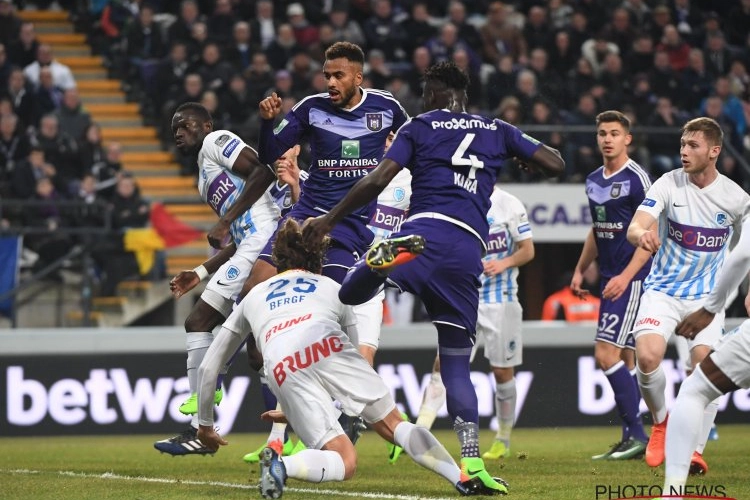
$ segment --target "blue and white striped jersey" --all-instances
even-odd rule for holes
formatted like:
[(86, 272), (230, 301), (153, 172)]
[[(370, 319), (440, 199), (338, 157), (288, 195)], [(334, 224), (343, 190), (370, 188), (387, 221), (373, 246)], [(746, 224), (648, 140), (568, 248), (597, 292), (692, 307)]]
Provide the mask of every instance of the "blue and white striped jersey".
[(729, 247), (729, 240), (735, 234), (739, 234), (742, 222), (743, 210), (750, 197), (740, 186), (721, 174), (712, 184), (701, 189), (689, 181), (688, 176), (681, 168), (665, 174), (652, 185), (638, 210), (647, 212), (658, 220), (661, 246), (655, 257), (651, 271), (644, 284), (645, 290), (655, 290), (680, 299), (699, 299), (707, 296), (714, 287)]
[[(291, 191), (286, 184), (280, 183), (278, 180), (269, 187), (268, 192), (274, 200), (281, 212), (282, 217), (291, 209), (294, 204), (292, 201), (292, 195)], [(306, 170), (300, 170), (299, 175), (299, 182), (301, 188), (309, 175)]]
[[(239, 156), (244, 147), (249, 147), (235, 134), (225, 129), (212, 132), (205, 137), (198, 158), (199, 175), (198, 188), (202, 200), (209, 204), (218, 216), (222, 216), (235, 203), (245, 186), (245, 179), (235, 174), (232, 170), (232, 166)], [(267, 192), (249, 209), (234, 221), (230, 227), (230, 233), (234, 242), (238, 245), (247, 236), (256, 232), (259, 225), (270, 224), (277, 224), (280, 214), (280, 210), (270, 193)]]
[[(517, 247), (517, 242), (532, 238), (532, 233), (525, 207), (519, 199), (507, 192), (495, 187), (490, 199), (492, 203), (487, 215), (489, 226), (489, 237), (487, 241), (487, 253), (482, 261), (498, 260), (504, 258), (515, 252)], [(518, 267), (512, 267), (494, 276), (480, 275), (482, 285), (479, 293), (480, 303), (501, 303), (517, 301), (517, 279), (519, 272)]]
[(411, 194), (411, 173), (406, 169), (401, 169), (399, 172), (385, 188), (378, 197), (375, 212), (367, 227), (376, 235), (373, 244), (385, 238), (388, 238), (394, 232), (399, 231), (402, 223), (406, 220)]

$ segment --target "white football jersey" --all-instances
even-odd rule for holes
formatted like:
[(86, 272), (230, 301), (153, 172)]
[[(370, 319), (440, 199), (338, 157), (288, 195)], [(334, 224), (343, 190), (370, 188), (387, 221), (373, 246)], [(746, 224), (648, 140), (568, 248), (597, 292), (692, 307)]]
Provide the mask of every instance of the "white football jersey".
[(647, 212), (658, 220), (661, 246), (656, 255), (651, 270), (644, 284), (645, 289), (659, 291), (679, 299), (698, 299), (706, 297), (713, 288), (727, 252), (730, 240), (741, 228), (743, 210), (750, 197), (740, 186), (721, 174), (712, 184), (701, 189), (689, 181), (688, 176), (681, 168), (665, 174), (652, 185), (638, 209)]
[[(487, 253), (482, 261), (498, 260), (504, 258), (516, 251), (516, 242), (532, 238), (532, 233), (525, 207), (519, 199), (507, 192), (495, 187), (491, 197), (491, 206), (487, 216), (489, 227), (489, 237), (487, 242)], [(512, 267), (499, 274), (492, 276), (480, 275), (482, 286), (479, 293), (480, 303), (503, 303), (517, 300), (517, 279), (519, 272), (518, 267)]]
[(277, 275), (254, 287), (240, 304), (243, 314), (235, 315), (233, 325), (228, 318), (224, 326), (236, 332), (245, 332), (252, 331), (258, 349), (262, 352), (267, 344), (283, 337), (289, 346), (290, 352), (294, 352), (298, 346), (295, 339), (302, 336), (294, 336), (293, 332), (317, 330), (323, 336), (332, 331), (340, 331), (345, 327), (357, 324), (351, 307), (345, 305), (338, 300), (339, 284), (327, 277), (301, 270), (290, 270)]
[(395, 176), (378, 197), (375, 212), (367, 227), (375, 234), (374, 243), (389, 237), (391, 233), (399, 231), (402, 223), (406, 220), (411, 194), (411, 175), (408, 169), (402, 168), (400, 172)]
[[(199, 176), (198, 187), (201, 198), (221, 217), (235, 203), (245, 187), (245, 179), (235, 174), (232, 170), (232, 166), (239, 156), (244, 147), (249, 147), (235, 134), (226, 130), (218, 130), (210, 133), (204, 138), (203, 145), (198, 156)], [(230, 234), (237, 245), (247, 235), (257, 232), (257, 226), (265, 224), (276, 224), (280, 216), (280, 210), (268, 190), (252, 207), (234, 221), (230, 227)]]

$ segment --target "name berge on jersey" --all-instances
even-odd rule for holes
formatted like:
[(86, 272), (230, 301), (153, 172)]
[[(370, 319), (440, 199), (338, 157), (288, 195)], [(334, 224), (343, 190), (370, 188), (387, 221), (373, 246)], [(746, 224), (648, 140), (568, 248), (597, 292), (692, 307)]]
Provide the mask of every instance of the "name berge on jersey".
[(442, 129), (454, 130), (459, 129), (463, 130), (468, 129), (473, 129), (477, 128), (489, 130), (497, 130), (497, 124), (493, 121), (487, 121), (476, 118), (465, 119), (467, 118), (456, 119), (458, 118), (453, 118), (450, 120), (434, 120), (430, 123), (433, 130)]
[(623, 231), (625, 225), (621, 222), (615, 222), (597, 221), (593, 223), (597, 238), (608, 239), (615, 239), (615, 233)]
[(730, 228), (707, 228), (684, 225), (668, 219), (668, 237), (684, 248), (691, 250), (706, 252), (716, 252), (723, 249), (730, 235)]

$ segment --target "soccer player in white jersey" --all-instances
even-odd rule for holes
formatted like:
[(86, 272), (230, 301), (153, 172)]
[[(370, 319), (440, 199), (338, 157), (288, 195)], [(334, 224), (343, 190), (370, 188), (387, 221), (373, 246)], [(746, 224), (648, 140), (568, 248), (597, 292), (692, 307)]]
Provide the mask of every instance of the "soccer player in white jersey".
[[(481, 456), (485, 459), (497, 459), (509, 456), (511, 431), (514, 424), (517, 394), (514, 368), (522, 363), (522, 309), (517, 296), (518, 268), (533, 260), (535, 252), (531, 229), (525, 207), (519, 199), (496, 186), (491, 196), (491, 207), (487, 215), (489, 226), (489, 237), (487, 243), (487, 253), (483, 259), (484, 270), (479, 297), (477, 335), (484, 336), (484, 355), (489, 361), (496, 382), (495, 407), (498, 427), (495, 439), (490, 449)], [(440, 374), (439, 358), (435, 359), (431, 378), (427, 387), (416, 425), (431, 427), (439, 410), (445, 402), (445, 391)], [(472, 352), (472, 361), (477, 349), (476, 343)]]
[[(665, 479), (663, 495), (679, 495), (684, 493), (684, 486), (691, 467), (691, 454), (701, 438), (704, 410), (718, 397), (739, 388), (750, 388), (750, 319), (737, 329), (723, 337), (715, 349), (696, 366), (693, 372), (682, 384), (670, 416), (666, 433)], [(745, 210), (740, 240), (729, 256), (715, 284), (702, 307), (689, 315), (677, 325), (675, 332), (691, 340), (714, 320), (715, 316), (723, 311), (730, 295), (737, 289), (750, 270), (750, 205)], [(749, 294), (744, 303), (748, 305)]]
[(635, 378), (634, 343), (632, 331), (642, 291), (642, 281), (648, 274), (651, 263), (651, 252), (631, 246), (626, 237), (627, 226), (651, 185), (648, 173), (628, 156), (627, 148), (631, 142), (630, 121), (622, 112), (611, 110), (600, 113), (596, 118), (597, 142), (604, 164), (586, 177), (586, 192), (593, 224), (584, 243), (570, 286), (575, 295), (585, 298), (588, 292), (582, 288), (583, 275), (596, 258), (602, 278), (600, 293), (601, 299), (594, 354), (598, 366), (604, 373), (613, 389), (617, 409), (622, 421), (622, 438), (606, 452), (592, 456), (594, 460), (619, 460), (639, 458), (644, 454), (649, 437), (645, 434), (639, 413), (640, 396)]
[[(723, 133), (716, 121), (702, 117), (688, 121), (683, 127), (679, 150), (684, 168), (666, 173), (652, 185), (628, 228), (628, 240), (634, 245), (651, 252), (656, 252), (652, 268), (644, 284), (645, 289), (634, 328), (636, 344), (637, 374), (642, 396), (653, 416), (654, 425), (645, 456), (647, 465), (654, 467), (663, 463), (667, 412), (665, 400), (666, 378), (661, 365), (668, 340), (678, 323), (689, 313), (702, 305), (715, 284), (729, 246), (729, 240), (740, 231), (743, 208), (750, 198), (742, 188), (717, 171), (716, 162), (722, 147)], [(693, 365), (699, 363), (708, 353), (711, 347), (721, 337), (724, 315), (723, 310), (689, 342)], [(712, 403), (703, 423), (706, 438), (716, 412), (716, 404)], [(702, 442), (691, 459), (697, 467), (707, 468), (702, 457)]]
[(225, 322), (199, 369), (199, 439), (212, 450), (228, 443), (213, 428), (213, 386), (219, 370), (249, 335), (248, 343), (254, 344), (262, 354), (271, 389), (276, 395), (284, 411), (267, 411), (263, 417), (275, 421), (288, 421), (310, 448), (288, 457), (281, 457), (281, 439), (270, 443), (261, 456), (260, 493), (265, 498), (281, 498), (288, 477), (313, 482), (340, 481), (352, 478), (356, 469), (357, 456), (354, 446), (338, 422), (338, 412), (330, 403), (335, 397), (350, 414), (362, 414), (375, 431), (385, 439), (402, 446), (417, 463), (445, 478), (464, 496), (481, 492), (481, 480), (463, 474), (449, 453), (429, 431), (402, 420), (387, 386), (356, 349), (342, 328), (354, 324), (357, 316), (337, 299), (339, 284), (320, 273), (328, 239), (303, 240), (300, 226), (295, 219), (287, 219), (278, 232), (271, 256), (280, 273), (255, 286)]
[[(187, 337), (187, 375), (192, 396), (181, 405), (180, 412), (193, 415), (190, 427), (176, 436), (154, 443), (155, 449), (172, 455), (203, 454), (214, 453), (197, 441), (197, 403), (195, 397), (197, 389), (197, 370), (213, 338), (212, 329), (223, 322), (228, 315), (260, 251), (275, 229), (281, 213), (268, 189), (276, 178), (273, 168), (260, 162), (257, 153), (232, 132), (225, 130), (214, 131), (210, 113), (199, 103), (185, 103), (178, 108), (171, 121), (176, 147), (186, 155), (196, 155), (199, 168), (198, 188), (202, 199), (211, 206), (219, 217), (218, 226), (229, 227), (232, 243), (207, 262), (191, 271), (182, 272), (173, 280), (172, 289), (178, 295), (214, 273), (203, 293), (194, 306), (185, 322)], [(221, 377), (214, 380), (215, 389), (214, 402), (218, 404), (221, 399)], [(254, 200), (249, 210), (240, 210), (244, 200)]]

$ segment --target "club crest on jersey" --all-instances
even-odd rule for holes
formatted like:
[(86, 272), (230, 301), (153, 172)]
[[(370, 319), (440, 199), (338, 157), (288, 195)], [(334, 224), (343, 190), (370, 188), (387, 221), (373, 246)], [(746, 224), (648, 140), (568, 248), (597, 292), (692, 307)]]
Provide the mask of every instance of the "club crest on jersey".
[(360, 156), (360, 144), (359, 140), (342, 140), (341, 157), (346, 159), (359, 158)]
[(235, 266), (231, 266), (227, 269), (226, 274), (226, 278), (232, 280), (236, 279), (240, 274), (240, 270)]
[(365, 113), (366, 125), (369, 130), (374, 132), (382, 130), (383, 125), (383, 118), (382, 113)]
[(617, 198), (620, 196), (621, 192), (622, 184), (620, 183), (613, 183), (611, 187), (610, 193), (610, 197), (613, 198)]
[(724, 212), (720, 212), (716, 214), (715, 219), (718, 225), (722, 226), (726, 225), (727, 221), (727, 216)]
[(404, 189), (399, 187), (394, 190), (394, 194), (393, 194), (395, 201), (403, 201), (405, 198), (405, 191)]

